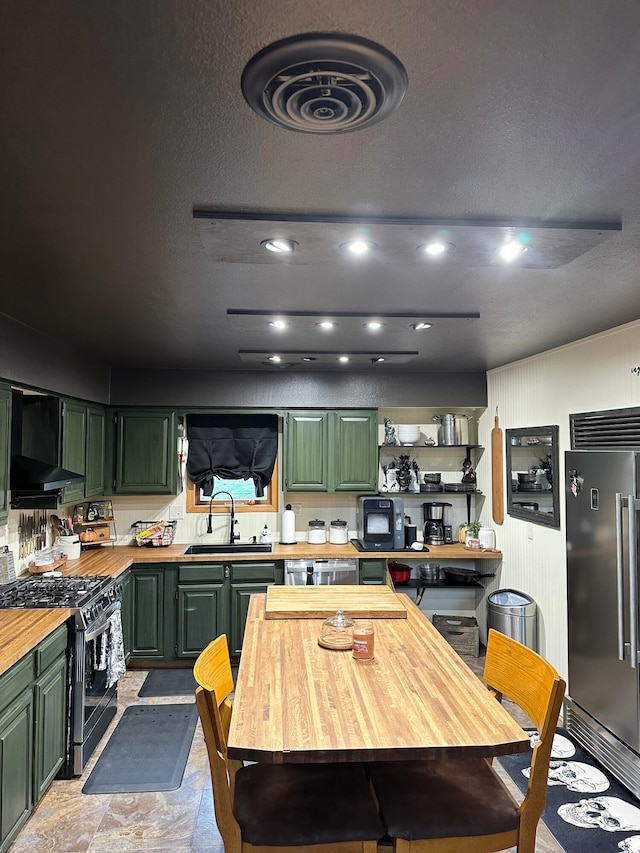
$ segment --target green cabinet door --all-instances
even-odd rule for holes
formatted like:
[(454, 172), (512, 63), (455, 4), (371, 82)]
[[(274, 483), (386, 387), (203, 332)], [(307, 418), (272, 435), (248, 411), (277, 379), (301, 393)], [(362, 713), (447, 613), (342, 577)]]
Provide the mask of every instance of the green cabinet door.
[(0, 715), (0, 849), (6, 849), (28, 817), (32, 806), (33, 750), (32, 734), (33, 730), (33, 692), (31, 684)]
[[(87, 411), (85, 406), (74, 402), (63, 400), (61, 409), (62, 423), (61, 454), (61, 467), (78, 474), (85, 474), (86, 466), (86, 433)], [(64, 505), (80, 502), (85, 498), (85, 483), (80, 483), (63, 488), (61, 501)]]
[(221, 633), (226, 633), (225, 606), (225, 585), (221, 583), (206, 583), (204, 584), (178, 584), (177, 595), (177, 633), (176, 654), (178, 658), (196, 658), (213, 639)]
[(34, 720), (35, 724), (34, 747), (34, 802), (38, 802), (64, 762), (66, 743), (66, 705), (67, 661), (64, 655), (57, 659), (34, 684)]
[(165, 654), (164, 631), (164, 566), (141, 567), (131, 568), (131, 573), (133, 612), (131, 635), (131, 658), (163, 658)]
[(376, 559), (359, 559), (359, 583), (363, 585), (380, 585), (386, 583), (387, 561), (381, 557)]
[(86, 467), (85, 498), (101, 497), (105, 492), (105, 412), (102, 407), (94, 406), (86, 406)]
[(289, 411), (286, 416), (284, 441), (285, 449), (285, 491), (329, 492), (329, 416), (327, 412), (298, 411)]
[(11, 421), (11, 392), (9, 386), (0, 383), (0, 525), (6, 524), (8, 518), (9, 504), (10, 447), (11, 439), (10, 433)]
[(173, 411), (148, 411), (119, 412), (116, 416), (116, 449), (114, 494), (176, 494), (179, 481), (177, 455), (177, 414)]
[(355, 410), (351, 411), (335, 411), (331, 413), (330, 428), (330, 476), (331, 490), (337, 492), (370, 492), (377, 491), (378, 481), (377, 414), (377, 410)]
[(131, 653), (133, 632), (133, 591), (132, 574), (131, 570), (127, 570), (124, 575), (120, 576), (118, 579), (122, 587), (121, 614), (125, 660), (128, 661)]
[(232, 584), (230, 590), (230, 621), (228, 635), (229, 652), (232, 657), (239, 657), (241, 653), (247, 616), (251, 595), (265, 592), (270, 584)]

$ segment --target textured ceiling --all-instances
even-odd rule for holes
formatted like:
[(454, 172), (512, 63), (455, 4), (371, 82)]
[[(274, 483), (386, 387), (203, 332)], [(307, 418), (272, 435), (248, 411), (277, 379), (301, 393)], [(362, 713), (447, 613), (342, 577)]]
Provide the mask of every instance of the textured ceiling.
[[(107, 4), (86, 0), (4, 0), (0, 5), (0, 132), (2, 292), (0, 312), (118, 366), (269, 371), (260, 361), (246, 365), (238, 351), (283, 349), (370, 350), (370, 339), (347, 324), (317, 341), (309, 330), (286, 339), (265, 326), (234, 328), (227, 309), (313, 312), (479, 314), (479, 318), (421, 334), (380, 331), (379, 351), (419, 351), (399, 370), (485, 370), (640, 317), (640, 6), (633, 0), (502, 2), (495, 0), (357, 0), (316, 4), (299, 0), (111, 0)], [(244, 234), (226, 229), (227, 248), (218, 257), (206, 252), (193, 209), (308, 217), (379, 217), (620, 223), (622, 227), (555, 268), (521, 268), (469, 263), (418, 263), (395, 251), (373, 263), (355, 263), (340, 252), (311, 253), (309, 263), (256, 262), (254, 246), (244, 262), (236, 254)], [(409, 76), (406, 96), (394, 114), (369, 128), (337, 136), (295, 134), (260, 119), (244, 101), (239, 83), (245, 63), (259, 50), (277, 39), (312, 31), (347, 32), (378, 42), (398, 56)], [(336, 224), (318, 225), (317, 241), (333, 239)], [(366, 369), (380, 371), (393, 366), (370, 363)]]

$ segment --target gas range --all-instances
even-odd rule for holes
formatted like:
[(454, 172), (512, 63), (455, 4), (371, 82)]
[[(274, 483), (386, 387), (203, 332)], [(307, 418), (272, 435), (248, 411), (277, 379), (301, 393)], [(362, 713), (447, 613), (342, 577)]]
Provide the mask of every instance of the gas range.
[(0, 608), (68, 608), (74, 611), (77, 619), (85, 629), (92, 623), (96, 622), (111, 602), (118, 600), (121, 596), (120, 585), (114, 582), (113, 578), (105, 576), (71, 577), (67, 576), (57, 577), (28, 576), (19, 578), (9, 583), (0, 586)]

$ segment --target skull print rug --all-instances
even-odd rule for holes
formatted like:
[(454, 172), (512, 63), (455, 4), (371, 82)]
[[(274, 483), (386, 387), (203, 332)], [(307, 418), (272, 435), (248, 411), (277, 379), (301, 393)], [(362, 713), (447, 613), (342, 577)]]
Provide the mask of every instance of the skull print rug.
[[(565, 730), (559, 728), (554, 738), (548, 781), (547, 798), (542, 819), (562, 847), (569, 853), (620, 853), (640, 853), (640, 802), (578, 745)], [(500, 756), (499, 763), (524, 794), (526, 789), (530, 765), (530, 754)], [(532, 740), (538, 736), (534, 731)]]

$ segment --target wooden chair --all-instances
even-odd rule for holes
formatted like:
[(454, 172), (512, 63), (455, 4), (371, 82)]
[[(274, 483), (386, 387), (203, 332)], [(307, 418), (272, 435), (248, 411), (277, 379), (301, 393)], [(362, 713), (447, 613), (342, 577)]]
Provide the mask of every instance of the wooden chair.
[(363, 764), (358, 763), (326, 764), (251, 764), (244, 766), (239, 762), (230, 762), (227, 755), (227, 740), (231, 717), (231, 703), (228, 695), (234, 690), (226, 636), (221, 634), (203, 651), (195, 663), (196, 701), (209, 757), (216, 822), (224, 843), (225, 853), (275, 853), (290, 849), (295, 853), (376, 853), (378, 840), (384, 832)]
[(519, 807), (488, 760), (478, 759), (382, 762), (369, 765), (369, 771), (387, 832), (394, 841), (394, 853), (488, 853), (516, 846), (519, 853), (534, 853), (537, 826), (544, 807), (551, 748), (566, 684), (551, 665), (530, 649), (498, 632), (489, 630), (484, 680), (500, 702), (505, 695), (526, 712), (538, 730), (540, 737), (532, 752), (531, 771), (526, 794)]

